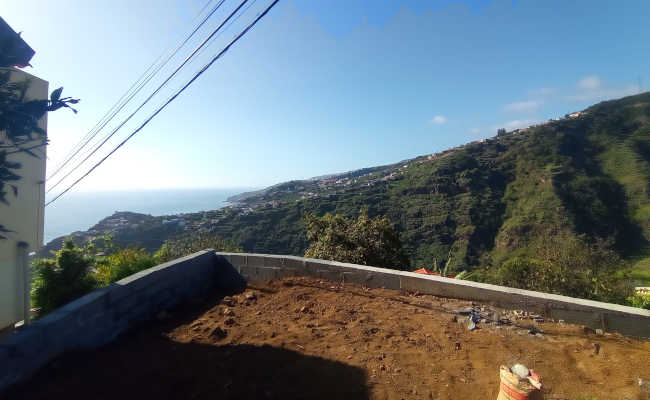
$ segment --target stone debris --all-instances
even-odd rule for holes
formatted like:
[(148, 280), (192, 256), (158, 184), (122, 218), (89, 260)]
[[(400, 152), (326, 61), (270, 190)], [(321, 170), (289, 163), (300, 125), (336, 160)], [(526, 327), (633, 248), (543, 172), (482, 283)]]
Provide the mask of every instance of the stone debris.
[(227, 296), (223, 298), (221, 302), (225, 305), (231, 307), (235, 306), (236, 304), (236, 303), (235, 299), (229, 296)]
[(246, 292), (244, 296), (246, 300), (255, 300), (257, 299), (257, 295), (255, 293), (251, 292)]
[(467, 328), (471, 331), (476, 329), (477, 327), (475, 322), (474, 321), (470, 316)]
[(593, 343), (593, 351), (595, 355), (598, 355), (601, 347), (599, 343)]
[(472, 331), (479, 328), (479, 323), (485, 325), (491, 324), (498, 325), (511, 325), (512, 323), (511, 318), (504, 318), (502, 314), (486, 306), (482, 306), (480, 307), (472, 307), (454, 310), (452, 311), (456, 314), (462, 315), (468, 317), (459, 320), (455, 314), (452, 318), (452, 322), (466, 322), (468, 330)]
[(233, 318), (229, 318), (224, 321), (224, 323), (225, 325), (230, 326), (234, 325), (236, 322)]
[(229, 308), (227, 308), (223, 310), (223, 315), (230, 316), (234, 316), (235, 314), (233, 310)]

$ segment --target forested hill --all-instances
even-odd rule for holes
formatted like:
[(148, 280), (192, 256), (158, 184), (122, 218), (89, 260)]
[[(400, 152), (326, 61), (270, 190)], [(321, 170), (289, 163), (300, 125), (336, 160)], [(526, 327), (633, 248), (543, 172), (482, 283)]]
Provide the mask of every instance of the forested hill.
[(553, 237), (590, 242), (602, 242), (629, 260), (634, 260), (640, 269), (646, 268), (644, 258), (650, 234), (650, 92), (599, 104), (559, 119), (444, 151), (391, 165), (301, 181), (292, 181), (238, 197), (234, 206), (210, 215), (203, 228), (235, 241), (250, 252), (302, 255), (308, 245), (300, 217), (310, 211), (320, 214), (328, 212), (356, 215), (361, 207), (368, 206), (370, 215), (387, 215), (395, 224), (408, 251), (413, 266), (431, 266), (434, 259), (446, 260), (451, 253), (453, 267), (465, 269), (501, 263), (511, 257), (530, 254), (537, 244)]
[[(384, 167), (360, 177), (291, 182), (244, 200), (239, 213), (232, 213), (214, 228), (219, 234), (239, 242), (245, 250), (263, 253), (303, 254), (307, 244), (300, 218), (304, 212), (356, 214), (361, 207), (368, 206), (371, 215), (386, 214), (395, 223), (408, 250), (413, 266), (430, 266), (434, 258), (446, 260), (451, 250), (453, 265), (464, 268), (501, 262), (505, 259), (532, 251), (534, 244), (554, 235), (569, 235), (587, 241), (602, 239), (625, 257), (643, 258), (650, 233), (650, 92), (595, 105), (579, 113), (532, 127), (391, 166)], [(246, 210), (246, 204), (252, 205), (253, 211)]]

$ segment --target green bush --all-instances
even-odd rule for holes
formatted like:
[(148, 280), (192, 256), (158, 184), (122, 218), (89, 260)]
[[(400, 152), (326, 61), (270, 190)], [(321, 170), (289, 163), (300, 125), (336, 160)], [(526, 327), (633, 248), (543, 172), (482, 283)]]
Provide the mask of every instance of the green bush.
[(644, 294), (638, 293), (634, 295), (629, 297), (628, 298), (628, 304), (631, 306), (640, 308), (650, 310), (650, 294)]
[(97, 281), (102, 285), (107, 285), (115, 282), (133, 274), (152, 267), (157, 264), (156, 260), (145, 249), (122, 249), (115, 252), (96, 261), (96, 269), (95, 276)]
[(626, 303), (631, 291), (631, 286), (627, 282), (626, 277), (616, 273), (622, 268), (623, 262), (618, 255), (607, 247), (605, 243), (588, 244), (583, 240), (564, 234), (558, 234), (533, 247), (532, 256), (513, 258), (500, 265), (490, 279), (497, 284), (525, 289), (558, 294), (574, 297), (619, 303)]
[(67, 240), (62, 249), (57, 252), (54, 259), (40, 259), (35, 261), (34, 266), (35, 276), (32, 293), (32, 298), (34, 306), (39, 309), (39, 316), (46, 314), (59, 307), (90, 292), (97, 286), (97, 282), (92, 274), (93, 259), (84, 254), (83, 250), (75, 246), (71, 240)]
[(392, 222), (385, 216), (368, 218), (367, 210), (363, 210), (356, 220), (346, 218), (341, 215), (326, 214), (322, 217), (318, 217), (313, 214), (307, 214), (304, 221), (307, 228), (307, 236), (311, 242), (304, 256), (314, 258), (397, 269), (408, 269), (409, 262), (398, 235), (394, 230)]
[[(120, 249), (114, 246), (110, 237), (105, 238), (106, 246), (101, 249), (96, 249), (94, 244), (90, 243), (86, 248), (77, 247), (70, 239), (66, 241), (63, 248), (56, 253), (54, 259), (38, 259), (33, 263), (34, 273), (32, 299), (34, 306), (39, 310), (38, 315), (42, 316), (88, 293), (97, 288), (108, 285), (135, 273), (157, 265), (156, 259), (143, 249)], [(102, 250), (110, 253), (105, 256), (96, 254), (96, 250)]]
[(223, 239), (215, 235), (193, 235), (174, 239), (167, 240), (155, 255), (155, 258), (158, 263), (162, 263), (194, 253), (202, 250), (209, 249), (224, 252), (244, 252), (241, 248), (231, 241)]

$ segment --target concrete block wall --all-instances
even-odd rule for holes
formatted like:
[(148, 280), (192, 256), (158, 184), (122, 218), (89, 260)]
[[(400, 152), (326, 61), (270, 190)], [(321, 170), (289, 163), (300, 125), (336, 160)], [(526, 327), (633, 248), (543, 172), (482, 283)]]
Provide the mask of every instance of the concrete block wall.
[(361, 284), (368, 287), (410, 291), (493, 304), (506, 308), (534, 310), (553, 318), (640, 338), (650, 339), (650, 311), (604, 303), (536, 292), (387, 269), (290, 256), (232, 253), (216, 253), (212, 250), (205, 250), (189, 256), (145, 270), (74, 301), (12, 334), (0, 342), (0, 390), (31, 375), (53, 358), (68, 350), (98, 347), (112, 341), (122, 332), (189, 298), (203, 295), (216, 289), (230, 289), (244, 286), (248, 283), (260, 283), (291, 276), (310, 276), (337, 282)]
[(216, 253), (220, 263), (232, 266), (249, 282), (260, 283), (286, 276), (310, 276), (340, 282), (350, 282), (372, 287), (419, 292), (425, 294), (476, 301), (511, 309), (520, 309), (537, 312), (547, 317), (606, 331), (619, 333), (636, 338), (650, 339), (650, 311), (641, 309), (600, 302), (474, 282), (359, 265), (289, 256), (278, 256), (236, 253)]
[(74, 301), (27, 326), (21, 328), (0, 342), (0, 390), (5, 387), (29, 376), (55, 357), (68, 350), (98, 347), (112, 341), (121, 333), (140, 322), (152, 318), (159, 312), (192, 297), (203, 295), (217, 287), (228, 288), (246, 283), (235, 272), (224, 264), (218, 268), (214, 251), (206, 250), (140, 272)]

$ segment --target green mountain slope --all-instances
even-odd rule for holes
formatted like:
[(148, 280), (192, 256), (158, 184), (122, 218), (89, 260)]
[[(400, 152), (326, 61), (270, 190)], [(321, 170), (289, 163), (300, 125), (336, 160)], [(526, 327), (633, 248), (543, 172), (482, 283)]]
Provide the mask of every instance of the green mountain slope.
[(555, 238), (591, 243), (602, 242), (635, 266), (635, 278), (650, 281), (650, 97), (649, 93), (601, 103), (566, 117), (444, 151), (393, 164), (275, 185), (268, 188), (234, 197), (235, 205), (221, 210), (169, 217), (147, 217), (145, 223), (129, 220), (121, 225), (106, 222), (79, 236), (80, 241), (110, 229), (117, 243), (141, 244), (153, 251), (168, 237), (189, 232), (212, 232), (234, 241), (248, 252), (303, 255), (308, 244), (301, 218), (307, 211), (321, 215), (329, 211), (355, 217), (362, 207), (369, 207), (369, 216), (386, 215), (394, 222), (409, 255), (412, 267), (428, 267), (451, 256), (451, 266), (458, 270), (491, 267), (518, 256), (534, 256), (539, 244)]
[[(592, 106), (577, 116), (567, 117), (425, 157), (386, 167), (349, 183), (317, 191), (319, 181), (305, 181), (306, 189), (269, 194), (263, 199), (247, 198), (248, 206), (258, 201), (250, 212), (230, 212), (215, 228), (215, 232), (239, 242), (245, 250), (266, 253), (302, 254), (307, 246), (300, 218), (305, 211), (328, 212), (356, 215), (360, 207), (369, 206), (370, 215), (385, 214), (396, 224), (414, 266), (431, 266), (435, 259), (446, 259), (451, 250), (453, 267), (465, 269), (502, 262), (509, 258), (532, 251), (531, 244), (562, 232), (591, 241), (604, 240), (624, 257), (637, 258), (639, 270), (650, 264), (645, 258), (647, 244), (650, 237), (650, 198), (648, 194), (650, 179), (650, 92)], [(316, 191), (312, 197), (304, 197), (307, 190)]]

